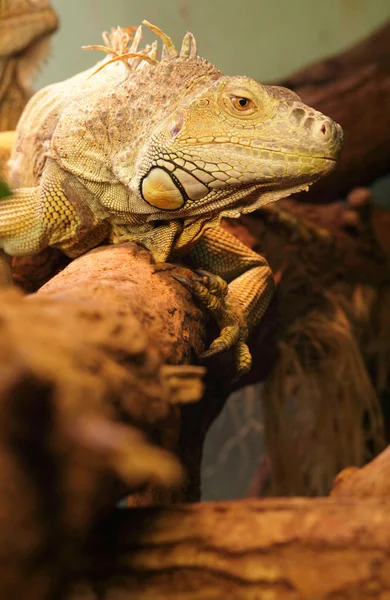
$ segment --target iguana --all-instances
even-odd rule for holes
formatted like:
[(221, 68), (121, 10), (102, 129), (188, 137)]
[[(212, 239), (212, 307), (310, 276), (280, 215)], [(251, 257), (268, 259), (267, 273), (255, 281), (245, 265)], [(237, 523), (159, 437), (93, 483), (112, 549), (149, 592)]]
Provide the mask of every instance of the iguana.
[(303, 189), (333, 169), (342, 145), (342, 128), (330, 119), (303, 104), (296, 94), (284, 88), (263, 85), (246, 76), (224, 76), (216, 67), (197, 55), (195, 39), (191, 33), (186, 33), (179, 53), (169, 37), (156, 27), (143, 21), (163, 42), (161, 60), (157, 59), (157, 41), (140, 50), (141, 26), (134, 32), (119, 28), (104, 36), (105, 46), (91, 46), (109, 55), (98, 65), (63, 82), (49, 86), (33, 96), (20, 119), (9, 167), (13, 196), (0, 202), (0, 248), (9, 256), (34, 254), (49, 246), (58, 248), (71, 257), (76, 257), (105, 241), (113, 242), (134, 241), (148, 249), (157, 263), (186, 253), (197, 272), (191, 281), (182, 279), (213, 313), (222, 332), (203, 357), (234, 347), (239, 375), (250, 369), (251, 359), (246, 343), (248, 332), (261, 318), (273, 293), (273, 277), (266, 261), (218, 226), (222, 217), (237, 217)]

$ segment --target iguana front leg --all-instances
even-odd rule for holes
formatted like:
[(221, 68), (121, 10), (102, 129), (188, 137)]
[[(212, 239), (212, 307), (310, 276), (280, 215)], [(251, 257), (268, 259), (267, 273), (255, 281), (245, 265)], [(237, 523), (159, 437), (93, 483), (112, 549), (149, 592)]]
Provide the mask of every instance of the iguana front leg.
[(37, 253), (44, 246), (43, 237), (43, 223), (40, 219), (39, 192), (39, 187), (35, 188), (27, 188), (15, 191), (13, 195), (0, 200), (0, 285), (6, 285), (12, 282), (11, 273), (11, 256), (16, 255), (24, 255)]
[(7, 283), (7, 267), (4, 254), (11, 256), (24, 256), (37, 254), (49, 246), (59, 248), (69, 256), (75, 257), (98, 245), (107, 235), (109, 226), (101, 217), (92, 210), (93, 196), (75, 176), (62, 170), (53, 160), (49, 158), (38, 187), (12, 190), (12, 195), (0, 200), (0, 271), (1, 283)]
[[(236, 355), (237, 376), (241, 376), (251, 369), (251, 356), (246, 343), (249, 331), (257, 325), (266, 311), (274, 290), (274, 281), (272, 272), (265, 258), (251, 250), (232, 235), (221, 228), (213, 228), (206, 231), (190, 252), (191, 261), (196, 268), (208, 271), (209, 275), (200, 271), (193, 279), (180, 277), (180, 281), (188, 286), (214, 316), (221, 330), (220, 335), (202, 356), (204, 358), (234, 347)], [(224, 284), (219, 278), (223, 279), (228, 285)]]

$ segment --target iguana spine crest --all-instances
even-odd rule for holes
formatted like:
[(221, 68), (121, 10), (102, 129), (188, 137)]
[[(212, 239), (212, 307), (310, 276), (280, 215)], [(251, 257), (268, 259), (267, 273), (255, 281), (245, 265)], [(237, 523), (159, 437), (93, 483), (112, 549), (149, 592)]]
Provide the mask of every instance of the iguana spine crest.
[[(121, 60), (130, 70), (136, 69), (141, 62), (145, 61), (150, 64), (157, 65), (159, 61), (157, 59), (157, 41), (147, 45), (143, 50), (138, 51), (138, 47), (142, 37), (142, 25), (137, 28), (132, 27), (126, 28), (112, 28), (111, 32), (103, 32), (102, 37), (106, 45), (89, 45), (81, 47), (85, 50), (97, 50), (102, 51), (114, 57), (99, 66), (89, 77), (91, 77), (100, 71), (108, 65)], [(184, 36), (180, 52), (180, 55), (170, 37), (165, 34), (162, 30), (145, 20), (142, 22), (153, 32), (160, 37), (163, 42), (161, 57), (161, 62), (165, 62), (178, 57), (185, 59), (192, 59), (196, 57), (197, 48), (194, 36), (189, 32)]]

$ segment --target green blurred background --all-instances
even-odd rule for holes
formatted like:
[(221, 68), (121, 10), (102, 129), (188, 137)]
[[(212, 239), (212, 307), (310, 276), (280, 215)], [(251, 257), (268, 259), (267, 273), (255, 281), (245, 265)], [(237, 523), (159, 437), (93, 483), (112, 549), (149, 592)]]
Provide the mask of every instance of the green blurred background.
[(97, 53), (82, 51), (81, 45), (101, 43), (101, 32), (117, 25), (126, 26), (140, 24), (144, 18), (162, 28), (178, 45), (187, 30), (195, 34), (200, 54), (227, 74), (243, 74), (265, 81), (279, 78), (304, 65), (323, 57), (340, 51), (366, 35), (390, 17), (390, 0), (142, 0), (52, 0), (53, 5), (60, 17), (60, 30), (54, 37), (52, 47), (52, 57), (42, 70), (37, 82), (38, 87), (63, 79), (97, 62), (102, 57)]

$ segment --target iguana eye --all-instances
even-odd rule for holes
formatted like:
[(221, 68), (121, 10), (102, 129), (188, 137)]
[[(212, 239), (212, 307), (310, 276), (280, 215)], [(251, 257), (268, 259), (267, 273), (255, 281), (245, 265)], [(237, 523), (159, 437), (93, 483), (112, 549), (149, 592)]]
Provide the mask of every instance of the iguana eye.
[(241, 112), (249, 110), (254, 108), (254, 103), (249, 99), (245, 97), (240, 97), (232, 96), (231, 99), (232, 104), (235, 109)]

